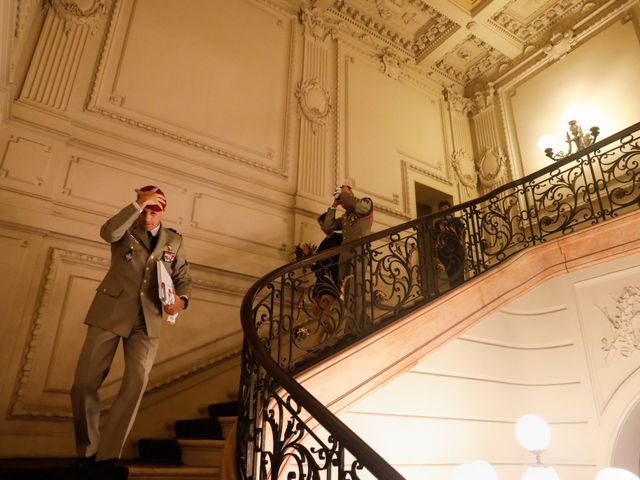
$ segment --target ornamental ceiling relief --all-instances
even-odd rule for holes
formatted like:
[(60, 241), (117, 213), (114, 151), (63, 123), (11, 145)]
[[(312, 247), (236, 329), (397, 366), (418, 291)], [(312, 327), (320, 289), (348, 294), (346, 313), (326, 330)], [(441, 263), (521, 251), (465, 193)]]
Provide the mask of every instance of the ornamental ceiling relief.
[[(628, 6), (623, 0), (441, 0), (428, 2), (421, 0), (319, 0), (313, 4), (323, 11), (326, 18), (333, 18), (345, 36), (375, 47), (382, 62), (384, 73), (397, 80), (401, 78), (400, 67), (407, 67), (444, 88), (477, 104), (465, 114), (474, 132), (471, 147), (464, 135), (460, 136), (461, 128), (453, 128), (450, 134), (451, 149), (447, 154), (451, 169), (456, 175), (462, 197), (473, 197), (505, 183), (520, 173), (512, 163), (518, 161), (518, 138), (509, 122), (504, 120), (504, 105), (494, 107), (492, 99), (502, 97), (501, 89), (516, 79), (528, 78), (540, 69), (562, 60), (589, 36), (603, 27), (603, 16), (620, 18)], [(462, 143), (464, 148), (452, 147)], [(456, 121), (465, 121), (459, 115)]]

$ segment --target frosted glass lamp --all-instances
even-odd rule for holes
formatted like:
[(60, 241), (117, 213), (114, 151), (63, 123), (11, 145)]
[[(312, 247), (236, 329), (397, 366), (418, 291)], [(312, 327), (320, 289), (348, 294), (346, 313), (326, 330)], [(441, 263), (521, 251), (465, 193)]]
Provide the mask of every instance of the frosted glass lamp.
[(537, 145), (540, 150), (544, 152), (547, 148), (551, 148), (554, 150), (558, 149), (559, 142), (555, 137), (549, 134), (544, 134), (537, 140)]
[(458, 466), (453, 470), (452, 480), (498, 480), (497, 472), (495, 470), (488, 462), (480, 460), (482, 461), (476, 461)]
[(515, 428), (516, 438), (521, 445), (531, 453), (539, 454), (545, 450), (549, 444), (551, 439), (551, 434), (550, 429), (546, 421), (540, 417), (532, 414), (526, 414), (517, 421)]
[(595, 480), (640, 480), (638, 476), (627, 470), (619, 468), (613, 468), (609, 467), (600, 470), (596, 475)]

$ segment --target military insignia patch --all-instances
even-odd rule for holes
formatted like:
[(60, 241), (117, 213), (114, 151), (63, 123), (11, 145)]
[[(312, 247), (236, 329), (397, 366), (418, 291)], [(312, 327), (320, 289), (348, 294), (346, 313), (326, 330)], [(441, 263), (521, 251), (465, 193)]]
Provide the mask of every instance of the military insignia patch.
[(175, 260), (176, 256), (176, 252), (166, 250), (164, 251), (163, 252), (163, 261), (166, 262), (172, 262)]

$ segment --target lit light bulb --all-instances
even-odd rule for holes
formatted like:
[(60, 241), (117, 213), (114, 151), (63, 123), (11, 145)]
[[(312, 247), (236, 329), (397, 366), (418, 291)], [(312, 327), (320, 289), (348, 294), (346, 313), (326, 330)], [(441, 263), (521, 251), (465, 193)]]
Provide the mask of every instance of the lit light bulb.
[(548, 134), (544, 134), (537, 140), (537, 145), (540, 150), (544, 152), (547, 148), (551, 148), (556, 151), (558, 147), (558, 140), (552, 135)]
[(553, 467), (547, 466), (538, 465), (529, 467), (522, 477), (522, 480), (559, 480), (559, 476)]
[(452, 476), (452, 480), (497, 480), (498, 478), (496, 470), (487, 462), (481, 460), (457, 466), (454, 470)]
[(545, 420), (538, 416), (531, 414), (526, 414), (517, 421), (515, 428), (516, 437), (519, 443), (530, 452), (543, 452), (549, 444), (551, 439), (551, 434), (550, 429)]
[(596, 475), (595, 480), (639, 480), (639, 477), (627, 470), (619, 468), (613, 468), (609, 467), (600, 470)]
[(569, 121), (575, 120), (584, 128), (589, 128), (595, 125), (600, 125), (602, 121), (602, 116), (598, 109), (590, 105), (580, 105), (576, 106), (570, 106), (564, 109), (561, 115), (561, 120), (565, 128)]

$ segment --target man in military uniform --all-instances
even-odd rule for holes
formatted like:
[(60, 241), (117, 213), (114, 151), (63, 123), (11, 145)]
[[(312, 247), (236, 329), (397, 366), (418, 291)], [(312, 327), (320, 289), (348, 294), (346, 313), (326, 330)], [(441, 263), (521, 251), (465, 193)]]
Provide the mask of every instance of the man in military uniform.
[[(111, 218), (101, 227), (100, 236), (111, 245), (111, 261), (109, 270), (98, 288), (85, 320), (88, 328), (77, 366), (71, 396), (78, 458), (75, 463), (76, 468), (89, 474), (91, 478), (109, 478), (99, 475), (109, 469), (119, 457), (136, 415), (158, 347), (163, 311), (170, 315), (176, 314), (187, 307), (192, 284), (184, 251), (182, 236), (174, 230), (163, 226), (161, 222), (167, 203), (161, 190), (152, 186), (136, 189), (137, 198)], [(125, 368), (120, 389), (111, 407), (101, 436), (99, 430), (100, 404), (98, 390), (108, 373), (118, 345), (122, 339), (124, 350)], [(175, 292), (175, 304), (162, 306), (159, 296), (157, 277), (157, 261), (161, 261), (173, 280)]]
[[(334, 201), (327, 211), (321, 224), (322, 231), (342, 231), (343, 244), (363, 237), (371, 233), (373, 221), (373, 201), (367, 197), (359, 198), (354, 195), (351, 185), (346, 182), (334, 191)], [(364, 286), (362, 282), (364, 265), (368, 264), (368, 261), (361, 262), (359, 257), (355, 256), (352, 251), (343, 251), (340, 255), (340, 265), (339, 269), (344, 301), (346, 306), (344, 323), (346, 334), (352, 335), (369, 326), (372, 319), (367, 318), (364, 309)], [(346, 211), (341, 217), (336, 218), (336, 210), (339, 205)]]
[[(334, 191), (334, 200), (332, 204), (328, 209), (321, 225), (322, 231), (341, 231), (343, 236), (343, 243), (358, 239), (371, 233), (371, 229), (373, 221), (373, 203), (371, 199), (367, 197), (359, 198), (354, 195), (350, 184), (345, 183)], [(343, 216), (336, 218), (336, 210), (338, 206), (342, 206), (345, 211)]]

